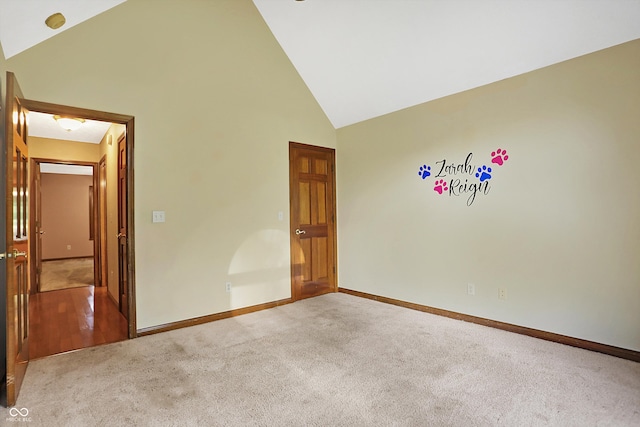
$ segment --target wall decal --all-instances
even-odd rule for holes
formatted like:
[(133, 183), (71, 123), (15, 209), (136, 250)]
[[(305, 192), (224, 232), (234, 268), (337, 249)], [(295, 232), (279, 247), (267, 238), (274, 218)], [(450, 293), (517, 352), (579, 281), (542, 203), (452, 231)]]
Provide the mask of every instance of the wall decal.
[(492, 161), (492, 163), (498, 164), (499, 166), (503, 166), (504, 161), (508, 160), (509, 156), (506, 154), (506, 150), (497, 149), (496, 151), (491, 153)]
[[(474, 155), (471, 151), (462, 163), (449, 162), (445, 159), (440, 160), (435, 162), (433, 172), (431, 165), (424, 164), (419, 167), (418, 175), (423, 181), (432, 176), (435, 178), (433, 190), (440, 195), (447, 194), (454, 196), (468, 195), (466, 205), (471, 206), (475, 200), (477, 195), (488, 195), (491, 188), (489, 183), (493, 181), (496, 166), (491, 167), (486, 164), (479, 166), (471, 164)], [(492, 163), (498, 167), (502, 167), (509, 158), (506, 150), (499, 148), (491, 152), (490, 158)]]
[(484, 166), (478, 168), (478, 172), (475, 174), (476, 178), (479, 178), (480, 182), (483, 182), (489, 179), (491, 179), (491, 174), (492, 170), (491, 168), (486, 166), (487, 165), (482, 165)]
[(419, 170), (418, 175), (422, 177), (422, 179), (424, 179), (432, 174), (430, 172), (432, 167), (424, 165), (419, 168)]
[(447, 182), (441, 179), (435, 181), (434, 190), (440, 194), (441, 194), (444, 192), (448, 191)]

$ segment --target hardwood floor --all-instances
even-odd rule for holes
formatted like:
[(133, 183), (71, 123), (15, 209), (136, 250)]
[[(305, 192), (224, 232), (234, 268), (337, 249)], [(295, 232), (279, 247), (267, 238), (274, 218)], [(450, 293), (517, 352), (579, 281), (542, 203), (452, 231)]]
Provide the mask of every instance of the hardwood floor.
[(29, 343), (30, 351), (30, 360), (68, 351), (120, 341), (127, 339), (127, 322), (114, 303), (108, 296), (106, 287), (89, 286), (85, 287), (38, 293), (31, 296), (29, 309), (30, 333)]

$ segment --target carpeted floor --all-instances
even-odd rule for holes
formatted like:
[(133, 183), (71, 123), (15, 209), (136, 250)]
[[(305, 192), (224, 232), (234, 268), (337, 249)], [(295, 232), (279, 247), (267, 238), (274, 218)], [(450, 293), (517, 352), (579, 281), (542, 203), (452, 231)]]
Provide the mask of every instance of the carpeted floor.
[[(480, 426), (640, 426), (640, 364), (618, 358), (343, 294), (331, 294), (251, 314), (38, 360), (30, 363), (16, 408), (28, 408), (29, 426)], [(10, 419), (9, 410), (2, 408), (0, 419)]]
[(64, 260), (46, 261), (42, 261), (42, 269), (40, 283), (40, 292), (94, 285), (94, 281), (93, 258), (73, 258)]

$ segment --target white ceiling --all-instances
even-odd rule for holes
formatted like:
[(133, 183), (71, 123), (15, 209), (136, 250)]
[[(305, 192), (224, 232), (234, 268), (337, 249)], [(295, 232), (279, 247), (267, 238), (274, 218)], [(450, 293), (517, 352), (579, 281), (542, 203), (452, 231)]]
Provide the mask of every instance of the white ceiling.
[(41, 173), (63, 174), (76, 175), (93, 175), (93, 167), (91, 166), (70, 165), (62, 164), (44, 163), (40, 163), (40, 169)]
[[(640, 0), (305, 0), (253, 0), (265, 21), (333, 125), (337, 128), (510, 77), (632, 40), (640, 38)], [(60, 31), (118, 4), (124, 0), (0, 0), (0, 42), (7, 58), (55, 34), (42, 23), (49, 14), (61, 10), (69, 21)]]
[(99, 144), (105, 135), (112, 123), (90, 120), (86, 120), (78, 130), (68, 131), (60, 127), (51, 114), (36, 112), (29, 112), (27, 121), (29, 136), (90, 143)]

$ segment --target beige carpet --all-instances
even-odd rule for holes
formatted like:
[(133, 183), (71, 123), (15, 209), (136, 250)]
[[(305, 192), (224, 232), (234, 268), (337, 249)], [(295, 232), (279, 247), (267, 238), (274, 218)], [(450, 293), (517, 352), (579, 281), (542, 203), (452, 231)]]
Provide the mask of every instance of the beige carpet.
[[(29, 426), (490, 426), (640, 426), (640, 364), (630, 361), (343, 294), (332, 294), (264, 311), (206, 324), (38, 360), (30, 364), (16, 408), (27, 408), (30, 421)], [(2, 409), (0, 419), (11, 418), (8, 409)]]
[(94, 281), (93, 258), (73, 258), (73, 259), (49, 261), (43, 261), (40, 283), (40, 291), (43, 292), (64, 289), (93, 285)]

